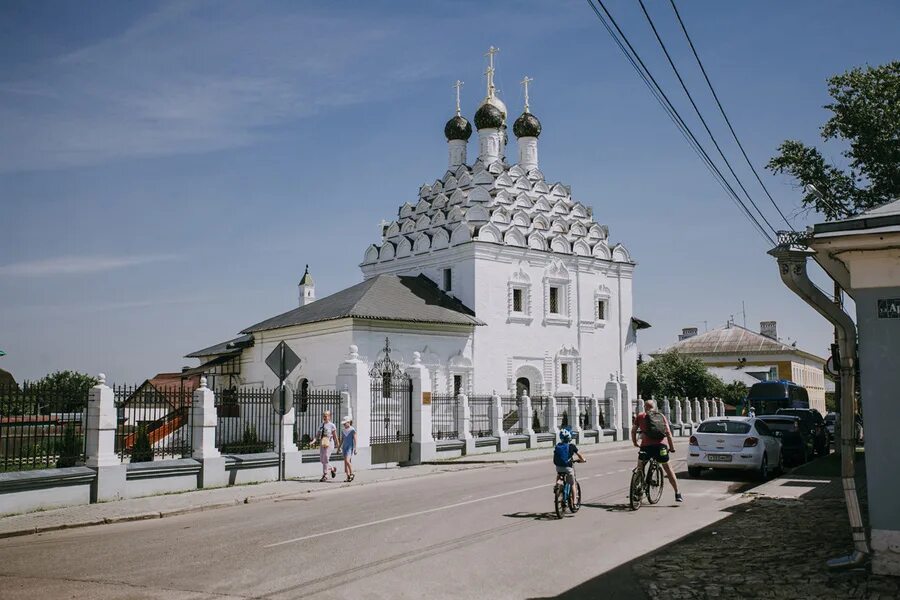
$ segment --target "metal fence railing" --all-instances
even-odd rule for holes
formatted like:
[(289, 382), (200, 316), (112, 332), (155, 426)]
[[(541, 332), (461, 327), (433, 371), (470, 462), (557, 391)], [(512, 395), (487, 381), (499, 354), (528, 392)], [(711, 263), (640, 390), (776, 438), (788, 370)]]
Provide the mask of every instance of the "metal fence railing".
[(531, 396), (531, 402), (532, 416), (531, 414), (532, 428), (535, 433), (545, 433), (549, 431), (549, 425), (546, 418), (548, 398), (544, 396)]
[(521, 399), (514, 396), (501, 396), (501, 404), (503, 412), (503, 430), (509, 434), (521, 434), (522, 430), (520, 414), (521, 408)]
[(469, 396), (469, 403), (471, 418), (471, 433), (473, 437), (488, 437), (492, 436), (492, 427), (494, 408), (493, 398), (489, 395), (481, 396)]
[(431, 400), (432, 414), (432, 435), (435, 440), (456, 439), (459, 437), (457, 422), (458, 398), (451, 394), (432, 394)]
[(591, 397), (577, 397), (578, 405), (578, 423), (582, 430), (593, 430), (592, 424), (591, 405)]
[(85, 461), (85, 437), (88, 390), (76, 390), (54, 389), (45, 385), (26, 383), (20, 385), (0, 386), (0, 472), (74, 466)]
[(217, 415), (216, 446), (222, 454), (250, 454), (274, 451), (276, 417), (272, 402), (273, 389), (260, 387), (254, 388), (233, 388), (217, 391), (215, 395), (215, 403)]
[[(340, 392), (333, 390), (311, 390), (295, 393), (294, 402), (296, 424), (294, 431), (295, 442), (299, 449), (304, 450), (311, 449), (322, 426), (324, 412), (329, 411), (331, 415), (331, 420), (337, 428), (338, 440), (341, 435), (341, 397)], [(334, 452), (340, 448), (333, 448)]]
[(600, 425), (601, 429), (607, 429), (611, 428), (610, 420), (609, 419), (610, 413), (610, 409), (611, 399), (599, 399), (600, 416)]
[(558, 429), (573, 428), (574, 424), (574, 419), (569, 416), (569, 409), (568, 398), (565, 398), (563, 402), (557, 401), (556, 425)]
[(113, 386), (117, 416), (117, 424), (114, 448), (123, 462), (143, 462), (189, 456), (192, 451), (192, 416), (191, 405), (194, 390), (190, 386), (158, 387), (146, 382), (138, 386)]

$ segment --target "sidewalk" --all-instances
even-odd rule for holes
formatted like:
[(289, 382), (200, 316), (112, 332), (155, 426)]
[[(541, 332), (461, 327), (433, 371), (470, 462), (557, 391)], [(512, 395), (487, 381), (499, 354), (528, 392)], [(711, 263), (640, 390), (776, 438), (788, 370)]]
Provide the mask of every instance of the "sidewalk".
[[(344, 483), (340, 464), (336, 479), (321, 484), (316, 477), (278, 482), (269, 482), (171, 494), (85, 505), (0, 517), (0, 538), (19, 536), (64, 529), (140, 520), (160, 518), (269, 500), (294, 497), (330, 490), (468, 469), (484, 468), (497, 463), (511, 464), (537, 460), (550, 460), (552, 451), (546, 447), (537, 449), (478, 455), (408, 467), (376, 468), (358, 471), (353, 483)], [(612, 442), (583, 447), (584, 453), (588, 455), (630, 447), (630, 444)]]

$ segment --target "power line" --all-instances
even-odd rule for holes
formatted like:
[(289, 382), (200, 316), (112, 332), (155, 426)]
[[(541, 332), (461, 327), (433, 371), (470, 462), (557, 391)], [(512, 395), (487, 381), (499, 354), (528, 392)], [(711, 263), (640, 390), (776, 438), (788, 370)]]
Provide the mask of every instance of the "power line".
[(774, 245), (774, 240), (756, 219), (737, 194), (722, 174), (657, 82), (638, 54), (601, 0), (596, 0), (606, 16), (601, 13), (591, 0), (587, 0), (590, 7), (615, 43), (670, 118), (688, 142), (688, 143), (723, 189), (739, 207), (744, 215), (769, 244)]
[(778, 233), (753, 200), (729, 162), (703, 116), (686, 85), (656, 27), (643, 1), (644, 0), (638, 0), (640, 6), (665, 56), (685, 94), (716, 149), (737, 184), (744, 193), (745, 196), (760, 217), (773, 233)]
[(710, 80), (703, 64), (681, 17), (674, 0), (669, 1), (700, 69), (716, 103), (732, 135), (744, 158), (754, 175), (759, 184), (762, 188), (778, 213), (787, 225), (794, 231), (794, 227), (786, 217), (770, 193), (746, 152), (734, 129)]

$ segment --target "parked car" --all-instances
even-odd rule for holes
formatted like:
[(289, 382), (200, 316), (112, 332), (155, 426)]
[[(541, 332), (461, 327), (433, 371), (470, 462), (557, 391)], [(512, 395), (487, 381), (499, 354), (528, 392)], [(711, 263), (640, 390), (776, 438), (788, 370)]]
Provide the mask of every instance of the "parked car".
[(688, 472), (691, 477), (699, 477), (703, 469), (732, 469), (756, 471), (760, 479), (765, 480), (770, 477), (770, 468), (780, 472), (783, 468), (782, 443), (774, 434), (766, 423), (755, 417), (718, 417), (703, 421), (689, 440), (689, 449), (687, 458)]
[(796, 416), (783, 414), (785, 415), (765, 415), (758, 418), (767, 424), (774, 434), (782, 443), (782, 450), (785, 461), (794, 464), (802, 464), (808, 461), (815, 453), (815, 442), (813, 436), (802, 426), (801, 419)]
[(790, 415), (799, 417), (801, 422), (801, 428), (813, 438), (814, 442), (814, 453), (820, 456), (828, 454), (830, 450), (829, 435), (825, 425), (825, 421), (817, 409), (811, 408), (784, 408), (778, 410), (776, 414)]

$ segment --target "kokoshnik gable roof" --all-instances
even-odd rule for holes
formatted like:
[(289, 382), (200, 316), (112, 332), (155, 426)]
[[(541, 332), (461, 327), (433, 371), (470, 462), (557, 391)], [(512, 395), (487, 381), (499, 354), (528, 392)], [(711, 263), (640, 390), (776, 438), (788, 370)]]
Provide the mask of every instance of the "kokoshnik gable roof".
[(376, 276), (329, 296), (253, 325), (243, 330), (244, 334), (318, 322), (347, 318), (375, 320), (386, 320), (434, 324), (479, 325), (485, 324), (475, 317), (475, 313), (461, 302), (445, 293), (431, 280), (423, 275), (413, 276), (402, 276), (385, 274)]
[(824, 362), (822, 358), (777, 340), (737, 325), (731, 325), (702, 333), (676, 343), (651, 355), (674, 350), (687, 355), (759, 354), (776, 354), (789, 353), (803, 355)]

